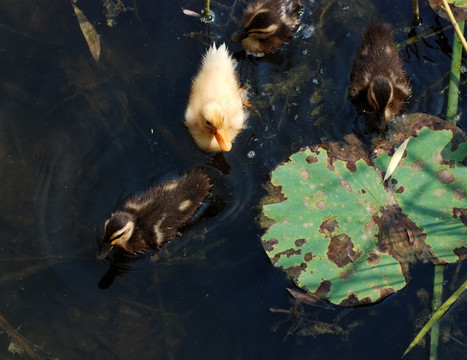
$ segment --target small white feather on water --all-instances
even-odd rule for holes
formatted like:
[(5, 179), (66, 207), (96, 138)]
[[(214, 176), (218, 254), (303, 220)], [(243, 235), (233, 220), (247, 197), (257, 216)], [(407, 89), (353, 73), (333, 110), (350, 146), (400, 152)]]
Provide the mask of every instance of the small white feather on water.
[(392, 175), (400, 161), (402, 157), (410, 139), (410, 137), (409, 137), (399, 146), (393, 155), (388, 165), (385, 176), (383, 180), (383, 182), (385, 181)]
[(187, 9), (182, 9), (183, 13), (186, 15), (195, 17), (200, 18), (201, 16), (202, 15), (194, 11)]

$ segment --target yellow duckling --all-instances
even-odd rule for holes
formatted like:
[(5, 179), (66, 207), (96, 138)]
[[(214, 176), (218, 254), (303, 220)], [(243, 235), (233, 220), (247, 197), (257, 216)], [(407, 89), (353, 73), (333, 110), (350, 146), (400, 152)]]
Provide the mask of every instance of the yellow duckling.
[(179, 229), (189, 221), (209, 194), (211, 186), (209, 177), (201, 170), (195, 170), (173, 180), (166, 182), (159, 186), (151, 188), (140, 196), (134, 196), (125, 203), (122, 210), (114, 212), (104, 225), (103, 245), (95, 257), (99, 260), (104, 259), (115, 246), (130, 254), (142, 253), (152, 249), (158, 249), (172, 238), (180, 235)]
[(387, 119), (400, 114), (411, 92), (409, 82), (403, 67), (402, 62), (393, 39), (393, 34), (390, 25), (381, 21), (369, 23), (364, 29), (362, 41), (357, 51), (353, 64), (349, 88), (349, 96), (351, 100), (359, 110), (364, 113), (370, 122), (370, 130), (384, 131), (387, 125)]
[(224, 43), (218, 48), (213, 44), (208, 50), (204, 57), (200, 71), (194, 78), (185, 115), (185, 123), (195, 142), (202, 150), (215, 152), (230, 151), (232, 142), (245, 125), (246, 116), (243, 106), (242, 94), (232, 60), (232, 59)]
[(244, 12), (242, 28), (232, 34), (231, 41), (236, 42), (241, 41), (243, 48), (253, 53), (268, 53), (278, 49), (292, 38), (299, 27), (301, 11), (302, 7), (301, 0), (260, 0), (247, 6)]

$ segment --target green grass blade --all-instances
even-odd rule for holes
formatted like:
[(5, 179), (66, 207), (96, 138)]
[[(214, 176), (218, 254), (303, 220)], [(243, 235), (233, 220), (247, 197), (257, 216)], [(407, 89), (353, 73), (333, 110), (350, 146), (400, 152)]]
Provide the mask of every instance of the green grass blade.
[(403, 357), (423, 338), (432, 327), (434, 323), (436, 323), (447, 311), (457, 300), (461, 295), (467, 288), (467, 279), (449, 298), (446, 302), (444, 302), (436, 312), (424, 326), (420, 331), (412, 342), (406, 350), (402, 356)]

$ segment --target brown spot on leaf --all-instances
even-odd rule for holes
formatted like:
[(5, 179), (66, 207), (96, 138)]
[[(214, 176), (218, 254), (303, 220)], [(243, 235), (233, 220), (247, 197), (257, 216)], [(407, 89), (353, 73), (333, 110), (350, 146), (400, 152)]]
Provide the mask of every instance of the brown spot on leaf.
[(278, 245), (278, 240), (274, 238), (273, 238), (269, 240), (265, 240), (262, 242), (265, 250), (267, 252), (274, 250), (274, 247), (277, 243)]
[(453, 207), (453, 217), (455, 218), (459, 217), (462, 223), (466, 226), (467, 226), (467, 209)]
[(353, 293), (351, 293), (347, 298), (342, 301), (339, 305), (343, 306), (350, 307), (367, 304), (372, 303), (371, 299), (370, 297), (366, 297), (360, 300), (359, 300), (357, 295)]
[(460, 201), (461, 200), (464, 198), (465, 198), (465, 190), (461, 188), (456, 188), (454, 192), (454, 197), (455, 199)]
[(310, 177), (309, 171), (306, 169), (304, 169), (300, 171), (300, 175), (304, 180), (308, 180)]
[(302, 246), (306, 243), (306, 239), (302, 239), (304, 238), (295, 240), (295, 244), (297, 247), (301, 247)]
[(378, 241), (376, 245), (379, 252), (383, 253), (387, 253), (396, 259), (401, 265), (403, 275), (407, 277), (407, 273), (409, 264), (419, 260), (426, 262), (432, 260), (430, 249), (425, 243), (426, 235), (408, 216), (402, 213), (402, 209), (396, 205), (392, 205), (381, 209), (382, 217), (375, 217), (380, 230), (377, 235)]
[(416, 160), (411, 166), (412, 170), (416, 172), (422, 172), (424, 169), (425, 164), (424, 160)]
[(291, 256), (296, 255), (300, 255), (302, 251), (300, 249), (296, 250), (292, 248), (285, 250), (276, 254), (271, 260), (271, 262), (275, 265), (276, 265), (280, 258), (284, 255), (288, 258)]
[(399, 187), (396, 191), (396, 193), (400, 194), (404, 192), (405, 190), (405, 186), (403, 186)]
[(299, 255), (301, 254), (301, 250), (300, 249), (296, 250), (292, 248), (285, 250), (284, 251), (277, 254), (278, 255), (286, 255), (287, 259), (288, 258), (293, 255)]
[(322, 200), (321, 200), (315, 204), (316, 207), (321, 210), (325, 208), (326, 207), (326, 203)]
[(355, 267), (350, 267), (350, 268), (343, 272), (339, 273), (339, 278), (344, 281), (349, 280), (349, 279), (352, 274), (357, 272), (357, 268)]
[(328, 259), (336, 264), (340, 268), (344, 267), (351, 262), (356, 252), (353, 250), (354, 246), (349, 236), (345, 234), (339, 234), (331, 238), (327, 253)]
[(348, 162), (346, 165), (346, 167), (349, 171), (354, 172), (358, 171), (357, 170), (357, 167), (355, 162)]
[(335, 217), (329, 219), (327, 219), (322, 222), (319, 228), (319, 232), (325, 234), (329, 234), (334, 232), (338, 226), (338, 222), (337, 222)]
[(454, 249), (454, 251), (453, 251), (459, 258), (459, 260), (463, 260), (463, 259), (467, 258), (467, 248), (464, 246), (462, 246), (462, 247)]
[(364, 225), (364, 231), (369, 233), (372, 232), (373, 232), (374, 227), (378, 224), (373, 216), (368, 223)]
[(369, 251), (369, 255), (366, 261), (370, 264), (377, 264), (381, 261), (381, 257), (375, 252), (373, 251)]
[(310, 155), (309, 154), (306, 158), (307, 163), (309, 163), (309, 164), (318, 162), (318, 158), (314, 156)]
[(308, 262), (312, 260), (314, 256), (313, 252), (309, 252), (304, 255), (304, 260)]
[(329, 142), (322, 145), (328, 152), (328, 156), (330, 160), (327, 167), (332, 167), (332, 165), (336, 160), (340, 160), (346, 162), (346, 168), (353, 172), (357, 171), (356, 162), (362, 158), (366, 163), (370, 163), (367, 152), (365, 148), (362, 143), (355, 134), (349, 134), (344, 137), (343, 141), (335, 142)]
[(306, 263), (302, 263), (298, 266), (288, 267), (286, 271), (288, 276), (293, 279), (297, 279), (301, 274), (306, 269), (307, 265)]
[(453, 182), (454, 181), (454, 177), (450, 171), (446, 169), (445, 169), (438, 171), (436, 175), (438, 180), (442, 183), (447, 184), (449, 184)]
[(339, 185), (345, 187), (350, 193), (352, 190), (352, 189), (350, 185), (346, 180), (342, 179), (340, 179)]
[(373, 290), (380, 293), (380, 297), (379, 300), (381, 300), (394, 293), (395, 293), (395, 290), (393, 288), (387, 287), (382, 288), (381, 286), (376, 285), (372, 287)]

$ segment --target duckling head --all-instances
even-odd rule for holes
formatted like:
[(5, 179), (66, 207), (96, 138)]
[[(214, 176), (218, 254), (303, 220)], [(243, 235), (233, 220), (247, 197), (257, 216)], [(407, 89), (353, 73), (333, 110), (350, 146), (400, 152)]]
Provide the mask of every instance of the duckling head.
[(256, 53), (263, 52), (270, 52), (278, 48), (288, 41), (289, 38), (293, 36), (293, 32), (283, 23), (279, 15), (275, 12), (265, 9), (261, 9), (250, 18), (246, 20), (242, 28), (232, 34), (230, 40), (234, 42), (242, 41), (242, 46), (246, 49)]
[(280, 22), (280, 18), (273, 12), (266, 9), (262, 9), (251, 17), (250, 20), (245, 23), (243, 28), (235, 32), (231, 36), (231, 41), (236, 42), (241, 41), (246, 38), (250, 36), (256, 39), (265, 39), (271, 36), (276, 32), (279, 27)]
[(103, 260), (110, 252), (114, 246), (118, 246), (124, 249), (127, 249), (127, 244), (133, 233), (135, 226), (135, 222), (132, 216), (125, 212), (117, 212), (112, 214), (111, 218), (107, 220), (105, 224), (104, 229), (103, 243), (101, 248), (98, 252), (96, 256), (96, 260)]
[(226, 131), (224, 117), (221, 109), (219, 104), (213, 101), (209, 101), (203, 105), (201, 111), (201, 115), (205, 122), (202, 126), (209, 132), (214, 136), (219, 146), (222, 151), (230, 151), (232, 147), (232, 143)]

